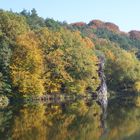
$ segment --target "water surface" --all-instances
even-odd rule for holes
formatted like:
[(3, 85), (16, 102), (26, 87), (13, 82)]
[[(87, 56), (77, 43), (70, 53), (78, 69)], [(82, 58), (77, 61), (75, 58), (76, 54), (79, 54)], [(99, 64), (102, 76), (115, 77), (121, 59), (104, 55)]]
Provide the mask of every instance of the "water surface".
[(86, 102), (81, 100), (75, 102), (59, 103), (52, 103), (48, 104), (44, 103), (40, 104), (34, 104), (30, 105), (26, 104), (18, 105), (10, 105), (4, 109), (0, 109), (0, 140), (140, 140), (140, 108), (134, 106), (134, 105), (124, 102), (119, 100), (115, 100), (109, 101), (109, 103), (106, 111), (101, 109), (103, 108), (95, 101), (90, 102)]

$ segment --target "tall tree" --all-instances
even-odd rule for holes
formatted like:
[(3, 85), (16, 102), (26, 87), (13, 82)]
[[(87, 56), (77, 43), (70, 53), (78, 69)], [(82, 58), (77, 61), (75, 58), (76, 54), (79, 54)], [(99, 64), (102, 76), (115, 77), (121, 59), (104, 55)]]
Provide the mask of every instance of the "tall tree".
[(43, 85), (44, 81), (42, 75), (44, 71), (43, 60), (43, 55), (41, 49), (39, 49), (38, 45), (37, 38), (35, 38), (35, 34), (32, 32), (28, 32), (30, 33), (27, 33), (18, 37), (17, 40), (17, 44), (14, 49), (14, 53), (13, 54), (10, 69), (11, 67), (11, 76), (13, 83), (14, 87), (16, 87), (19, 91), (25, 95), (29, 95), (29, 96), (33, 94), (36, 95), (42, 95), (44, 91), (44, 87)]

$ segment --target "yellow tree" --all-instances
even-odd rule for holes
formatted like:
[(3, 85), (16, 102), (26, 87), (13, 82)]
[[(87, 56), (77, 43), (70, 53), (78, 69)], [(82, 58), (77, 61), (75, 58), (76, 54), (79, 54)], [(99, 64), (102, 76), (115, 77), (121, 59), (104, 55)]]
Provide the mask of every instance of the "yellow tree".
[(41, 50), (38, 46), (38, 42), (33, 32), (30, 32), (23, 35), (20, 35), (17, 39), (17, 44), (14, 49), (10, 67), (11, 69), (11, 78), (13, 82), (14, 87), (18, 88), (19, 92), (23, 93), (25, 95), (41, 95), (44, 91), (44, 85), (43, 87), (44, 81), (42, 76), (44, 71), (43, 62), (43, 54)]
[(65, 66), (67, 62), (66, 62), (62, 59), (64, 56), (65, 55), (62, 49), (61, 48), (62, 43), (63, 45), (63, 41), (61, 37), (61, 33), (57, 32), (50, 31), (48, 28), (43, 28), (37, 31), (36, 30), (36, 35), (39, 41), (40, 45), (41, 49), (42, 48), (45, 55), (45, 59), (44, 63), (45, 71), (44, 75), (45, 83), (45, 89), (47, 93), (56, 93), (61, 92), (61, 87), (63, 83), (67, 80), (69, 80), (70, 82), (70, 77), (68, 73), (65, 70)]

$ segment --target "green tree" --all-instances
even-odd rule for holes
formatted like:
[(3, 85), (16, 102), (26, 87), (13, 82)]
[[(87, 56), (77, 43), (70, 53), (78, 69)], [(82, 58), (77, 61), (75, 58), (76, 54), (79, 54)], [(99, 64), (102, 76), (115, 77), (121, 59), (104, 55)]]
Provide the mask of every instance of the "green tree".
[(45, 20), (42, 18), (38, 16), (37, 12), (34, 8), (30, 11), (32, 12), (28, 12), (28, 11), (24, 9), (20, 14), (24, 16), (25, 17), (27, 22), (30, 27), (30, 28), (34, 30), (34, 29), (38, 29), (42, 27), (45, 27)]
[(15, 41), (16, 37), (17, 36), (21, 34), (24, 33), (29, 30), (28, 26), (24, 17), (19, 15), (19, 14), (14, 13), (6, 11), (0, 10), (0, 30), (4, 36), (5, 36), (12, 40), (14, 39)]

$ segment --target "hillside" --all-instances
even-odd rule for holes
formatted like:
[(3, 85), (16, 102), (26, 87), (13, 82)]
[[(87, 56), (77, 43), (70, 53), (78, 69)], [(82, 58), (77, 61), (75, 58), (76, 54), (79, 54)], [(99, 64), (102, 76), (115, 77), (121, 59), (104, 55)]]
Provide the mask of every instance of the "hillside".
[(93, 20), (86, 24), (82, 24), (82, 22), (74, 23), (73, 23), (69, 25), (68, 26), (69, 29), (76, 30), (80, 31), (83, 36), (86, 36), (90, 38), (95, 44), (95, 48), (106, 56), (107, 61), (106, 66), (106, 74), (108, 86), (110, 88), (113, 90), (116, 88), (116, 89), (121, 91), (124, 90), (128, 91), (128, 89), (132, 90), (134, 88), (138, 88), (139, 86), (139, 82), (135, 82), (134, 87), (131, 85), (136, 77), (135, 73), (137, 70), (138, 74), (140, 70), (139, 68), (139, 64), (140, 44), (140, 32), (138, 31), (133, 30), (127, 33), (120, 30), (118, 26), (114, 24), (109, 22), (105, 22), (98, 20)]
[(105, 72), (108, 89), (112, 91), (124, 92), (125, 91), (132, 94), (138, 94), (140, 91), (140, 63), (139, 59), (140, 49), (140, 31), (131, 31), (128, 33), (121, 31), (118, 26), (112, 23), (98, 20), (92, 20), (87, 24), (83, 22), (68, 24), (64, 22), (55, 21), (49, 18), (45, 19), (39, 17), (35, 9), (30, 12), (24, 10), (20, 13), (16, 13), (0, 10), (0, 86), (0, 90), (1, 94), (6, 94), (9, 96), (40, 96), (44, 94), (58, 94), (62, 92), (68, 94), (76, 94), (85, 95), (88, 91), (95, 93), (99, 86), (101, 81), (100, 81), (98, 73), (98, 66), (99, 62), (98, 58), (101, 56), (106, 59), (105, 68)]
[(97, 38), (101, 38), (106, 39), (118, 44), (121, 48), (128, 50), (134, 49), (139, 52), (140, 46), (140, 31), (133, 30), (127, 33), (122, 31), (120, 31), (119, 27), (113, 23), (100, 21), (101, 20), (93, 20), (86, 24), (81, 23), (83, 22), (73, 23), (72, 24), (68, 26), (73, 29), (81, 31), (83, 35), (85, 35), (93, 39), (96, 37)]

